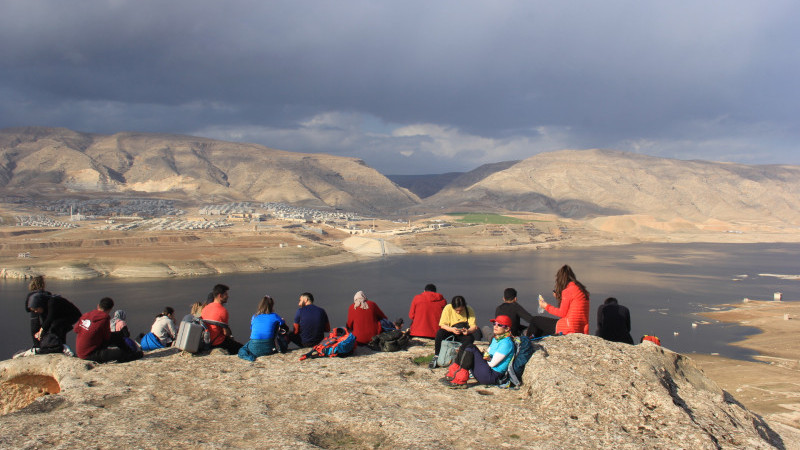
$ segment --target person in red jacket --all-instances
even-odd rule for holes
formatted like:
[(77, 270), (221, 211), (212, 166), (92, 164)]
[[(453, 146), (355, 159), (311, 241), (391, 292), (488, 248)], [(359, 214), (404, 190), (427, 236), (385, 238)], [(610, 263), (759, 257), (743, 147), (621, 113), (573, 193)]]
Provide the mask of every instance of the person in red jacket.
[(429, 284), (424, 287), (424, 292), (415, 296), (412, 301), (409, 312), (409, 317), (412, 321), (409, 333), (411, 337), (435, 338), (436, 334), (439, 329), (439, 321), (441, 317), (442, 311), (448, 302), (441, 294), (437, 293), (437, 287), (433, 284)]
[(578, 333), (589, 334), (589, 293), (583, 284), (579, 282), (570, 266), (564, 265), (559, 270), (556, 275), (555, 287), (553, 291), (555, 297), (560, 302), (559, 307), (552, 306), (539, 297), (539, 306), (559, 319), (537, 316), (531, 325), (535, 337), (550, 335)]
[(368, 344), (374, 336), (381, 332), (380, 320), (388, 318), (381, 310), (378, 305), (367, 298), (363, 291), (358, 291), (354, 297), (354, 303), (349, 307), (346, 325), (347, 329), (355, 335), (358, 344)]
[(124, 337), (121, 332), (111, 332), (109, 311), (113, 310), (114, 304), (113, 299), (106, 297), (101, 299), (96, 309), (83, 314), (74, 326), (74, 330), (76, 334), (76, 353), (79, 358), (102, 363), (112, 361), (124, 362), (142, 358), (142, 351), (131, 347), (124, 341)]

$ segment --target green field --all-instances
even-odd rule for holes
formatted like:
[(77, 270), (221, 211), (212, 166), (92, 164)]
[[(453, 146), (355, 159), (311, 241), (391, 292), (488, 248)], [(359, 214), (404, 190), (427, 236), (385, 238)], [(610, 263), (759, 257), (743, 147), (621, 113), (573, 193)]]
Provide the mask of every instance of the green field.
[(451, 216), (461, 216), (461, 218), (454, 221), (461, 223), (469, 223), (473, 224), (477, 223), (484, 224), (523, 224), (531, 222), (530, 220), (526, 220), (490, 213), (447, 213)]

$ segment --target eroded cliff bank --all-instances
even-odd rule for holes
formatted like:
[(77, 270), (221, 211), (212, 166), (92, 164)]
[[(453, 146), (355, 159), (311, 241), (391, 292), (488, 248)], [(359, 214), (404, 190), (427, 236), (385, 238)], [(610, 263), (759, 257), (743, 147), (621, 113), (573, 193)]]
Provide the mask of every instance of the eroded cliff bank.
[(788, 444), (764, 421), (703, 375), (689, 358), (649, 344), (634, 346), (607, 342), (593, 336), (575, 335), (542, 340), (528, 365), (522, 390), (510, 390), (481, 386), (452, 391), (437, 382), (445, 369), (432, 370), (412, 363), (412, 357), (431, 354), (430, 343), (418, 343), (405, 352), (375, 353), (360, 347), (354, 357), (299, 361), (301, 350), (259, 358), (254, 364), (218, 352), (193, 357), (170, 349), (152, 353), (133, 363), (100, 365), (58, 355), (21, 358), (0, 363), (0, 378), (5, 400), (10, 381), (24, 374), (52, 375), (59, 383), (60, 393), (42, 396), (26, 407), (1, 417), (0, 446), (19, 448), (129, 447), (276, 448), (484, 448), (493, 447), (580, 448), (783, 448)]

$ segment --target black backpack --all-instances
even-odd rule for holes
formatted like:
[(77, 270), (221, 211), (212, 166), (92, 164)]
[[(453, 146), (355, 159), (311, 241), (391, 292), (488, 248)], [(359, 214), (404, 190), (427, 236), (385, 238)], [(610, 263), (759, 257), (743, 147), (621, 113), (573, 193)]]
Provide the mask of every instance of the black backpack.
[(370, 348), (375, 351), (392, 352), (401, 350), (405, 350), (408, 346), (410, 340), (408, 334), (399, 330), (390, 330), (381, 333), (373, 337), (373, 339), (366, 345)]

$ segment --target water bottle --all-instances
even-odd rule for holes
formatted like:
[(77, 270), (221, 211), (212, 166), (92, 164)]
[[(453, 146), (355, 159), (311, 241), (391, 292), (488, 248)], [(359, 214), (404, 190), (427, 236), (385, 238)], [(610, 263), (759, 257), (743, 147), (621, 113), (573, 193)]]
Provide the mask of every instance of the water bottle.
[[(545, 310), (540, 304), (538, 308), (538, 314), (542, 314), (546, 311)], [(545, 301), (540, 293), (538, 297), (540, 301)]]

